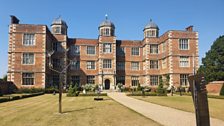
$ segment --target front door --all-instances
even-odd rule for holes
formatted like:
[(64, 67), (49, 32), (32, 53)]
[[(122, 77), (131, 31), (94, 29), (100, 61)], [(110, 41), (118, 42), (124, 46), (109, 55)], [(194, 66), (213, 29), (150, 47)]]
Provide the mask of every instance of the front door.
[(110, 88), (110, 81), (111, 80), (107, 79), (105, 81), (105, 90), (109, 90)]

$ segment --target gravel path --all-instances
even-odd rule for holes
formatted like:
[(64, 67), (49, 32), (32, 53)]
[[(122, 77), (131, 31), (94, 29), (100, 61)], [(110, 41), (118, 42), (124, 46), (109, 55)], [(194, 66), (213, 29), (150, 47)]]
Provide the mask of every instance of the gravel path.
[[(112, 92), (107, 95), (116, 101), (139, 113), (165, 126), (196, 126), (195, 115), (194, 113), (188, 112), (183, 111), (175, 109), (168, 107), (166, 107), (151, 103), (143, 101), (126, 96), (124, 93)], [(224, 126), (224, 121), (218, 119), (212, 118), (210, 118), (210, 122), (211, 126)]]

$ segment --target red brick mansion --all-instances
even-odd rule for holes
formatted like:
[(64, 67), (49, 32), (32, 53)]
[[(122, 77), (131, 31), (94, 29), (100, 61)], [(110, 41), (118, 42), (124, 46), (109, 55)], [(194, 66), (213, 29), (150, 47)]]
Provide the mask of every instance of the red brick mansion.
[[(159, 82), (159, 77), (161, 74), (164, 81), (168, 76), (170, 85), (180, 86), (178, 85), (188, 86), (188, 82), (187, 78), (189, 74), (192, 74), (194, 65), (198, 69), (198, 33), (194, 31), (192, 26), (187, 27), (186, 30), (170, 30), (159, 36), (159, 27), (151, 20), (146, 25), (143, 30), (143, 36), (142, 40), (135, 41), (131, 40), (117, 40), (115, 33), (115, 26), (111, 21), (106, 18), (98, 27), (99, 34), (96, 39), (74, 38), (67, 37), (67, 23), (60, 18), (54, 19), (49, 30), (48, 25), (20, 24), (18, 19), (14, 16), (11, 16), (11, 23), (9, 26), (9, 38), (8, 61), (8, 81), (12, 81), (19, 87), (39, 87), (43, 88), (58, 85), (60, 79), (66, 86), (72, 82), (80, 85), (89, 84), (101, 84), (106, 89), (113, 89), (117, 83), (123, 83), (126, 87), (137, 86), (137, 84), (152, 86), (157, 86)], [(69, 66), (61, 76), (53, 70), (60, 70), (66, 67)], [(53, 52), (49, 59), (48, 52)]]

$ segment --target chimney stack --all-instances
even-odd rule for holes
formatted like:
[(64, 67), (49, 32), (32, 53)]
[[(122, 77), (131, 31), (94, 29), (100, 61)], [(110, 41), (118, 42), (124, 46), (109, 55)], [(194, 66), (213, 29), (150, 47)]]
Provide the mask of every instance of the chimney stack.
[(188, 26), (186, 29), (186, 31), (192, 32), (193, 30), (193, 26), (191, 25), (192, 26)]
[(19, 24), (19, 20), (16, 16), (12, 15), (10, 16), (11, 18), (11, 24)]

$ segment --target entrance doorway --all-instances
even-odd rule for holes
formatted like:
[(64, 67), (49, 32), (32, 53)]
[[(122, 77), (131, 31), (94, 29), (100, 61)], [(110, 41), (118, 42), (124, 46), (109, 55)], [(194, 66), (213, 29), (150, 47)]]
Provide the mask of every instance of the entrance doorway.
[(105, 81), (105, 90), (109, 90), (110, 88), (110, 81), (111, 80), (107, 79)]

